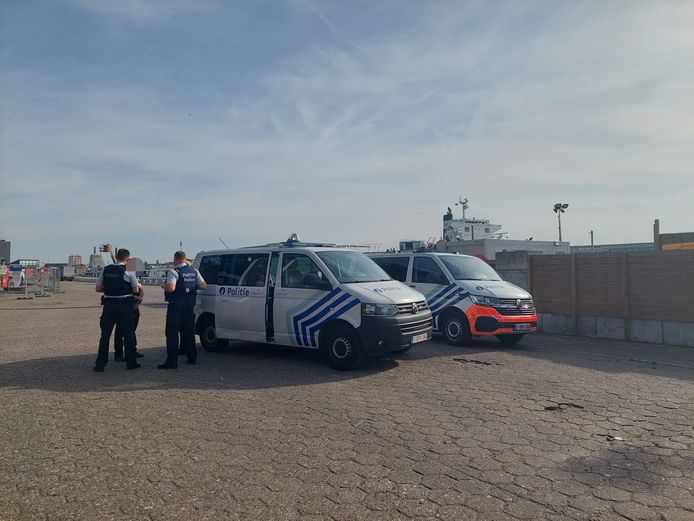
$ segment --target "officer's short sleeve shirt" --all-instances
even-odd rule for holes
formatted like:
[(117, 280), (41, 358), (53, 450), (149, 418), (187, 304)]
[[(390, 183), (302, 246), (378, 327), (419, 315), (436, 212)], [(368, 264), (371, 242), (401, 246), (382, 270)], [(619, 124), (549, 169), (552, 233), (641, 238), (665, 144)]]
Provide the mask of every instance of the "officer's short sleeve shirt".
[[(178, 280), (178, 273), (176, 269), (172, 269), (167, 272), (167, 276), (166, 283), (169, 284), (176, 284)], [(197, 269), (195, 269), (198, 285), (205, 283), (205, 280)], [(186, 263), (182, 263), (178, 265), (175, 267), (177, 268), (185, 267), (189, 265)]]

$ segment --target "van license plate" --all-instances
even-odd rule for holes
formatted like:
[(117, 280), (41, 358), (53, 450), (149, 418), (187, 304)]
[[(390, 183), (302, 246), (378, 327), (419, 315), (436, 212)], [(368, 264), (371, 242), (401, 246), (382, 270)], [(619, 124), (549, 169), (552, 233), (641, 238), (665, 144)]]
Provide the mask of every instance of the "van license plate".
[(531, 328), (530, 324), (515, 324), (514, 327), (514, 331), (529, 331)]
[(411, 343), (413, 344), (425, 341), (428, 339), (428, 334), (426, 333), (418, 335), (412, 337), (412, 339)]

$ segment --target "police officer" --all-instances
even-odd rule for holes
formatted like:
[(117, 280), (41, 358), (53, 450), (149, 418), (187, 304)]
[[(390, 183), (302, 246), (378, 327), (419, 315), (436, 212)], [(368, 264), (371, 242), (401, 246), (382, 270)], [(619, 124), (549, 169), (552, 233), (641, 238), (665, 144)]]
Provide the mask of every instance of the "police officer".
[(174, 255), (175, 268), (171, 269), (167, 274), (166, 284), (162, 286), (168, 303), (166, 319), (166, 334), (167, 356), (166, 362), (157, 366), (161, 369), (177, 369), (177, 360), (179, 348), (179, 333), (180, 335), (180, 350), (186, 355), (188, 364), (195, 364), (197, 356), (195, 347), (194, 324), (194, 307), (198, 289), (205, 289), (207, 285), (198, 270), (188, 265), (185, 252), (177, 251)]
[[(139, 306), (143, 300), (144, 292), (143, 287), (140, 286), (139, 294), (134, 296), (133, 309), (133, 336), (135, 348), (136, 358), (141, 358), (145, 356), (137, 350), (137, 340), (136, 331), (139, 323), (140, 315)], [(116, 323), (114, 338), (114, 362), (124, 362), (125, 360), (123, 355), (124, 335)], [(118, 262), (116, 258), (111, 243), (103, 244), (102, 250), (109, 253), (114, 264)]]
[(97, 357), (94, 370), (102, 373), (107, 364), (110, 339), (114, 326), (118, 326), (124, 337), (126, 369), (130, 370), (139, 368), (140, 364), (136, 363), (133, 322), (133, 304), (134, 296), (140, 293), (140, 284), (134, 273), (126, 272), (126, 264), (131, 253), (126, 249), (119, 249), (116, 254), (116, 263), (105, 267), (96, 284), (96, 291), (104, 294), (103, 303), (104, 301), (103, 311), (100, 319), (101, 333)]

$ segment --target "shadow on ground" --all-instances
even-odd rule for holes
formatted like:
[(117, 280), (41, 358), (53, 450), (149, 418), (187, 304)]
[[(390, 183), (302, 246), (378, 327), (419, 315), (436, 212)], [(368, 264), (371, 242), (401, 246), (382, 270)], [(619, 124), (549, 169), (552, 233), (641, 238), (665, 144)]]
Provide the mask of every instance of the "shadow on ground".
[(537, 334), (527, 336), (520, 344), (510, 345), (501, 344), (494, 337), (484, 338), (475, 338), (469, 346), (454, 346), (437, 336), (431, 342), (416, 347), (397, 358), (412, 361), (440, 357), (454, 357), (495, 353), (508, 354), (514, 357), (541, 359), (555, 363), (590, 369), (611, 374), (633, 373), (646, 374), (683, 380), (694, 380), (694, 349), (684, 347), (658, 346), (630, 342)]
[(180, 357), (178, 370), (158, 370), (157, 364), (162, 363), (166, 356), (164, 347), (143, 349), (142, 367), (133, 371), (126, 371), (124, 363), (112, 362), (113, 352), (104, 373), (97, 373), (92, 370), (97, 353), (90, 354), (34, 359), (7, 363), (0, 366), (0, 388), (37, 389), (61, 392), (91, 392), (126, 391), (150, 389), (231, 389), (239, 390), (265, 389), (318, 384), (363, 378), (398, 367), (395, 359), (377, 358), (367, 360), (360, 369), (353, 371), (338, 371), (328, 366), (317, 351), (261, 344), (235, 343), (224, 351), (213, 353), (201, 352), (196, 365), (192, 366), (185, 362), (185, 357)]
[(691, 476), (694, 471), (694, 458), (690, 455), (684, 458), (675, 455), (669, 456), (657, 456), (645, 453), (643, 448), (630, 444), (628, 440), (610, 442), (610, 449), (599, 451), (589, 456), (567, 459), (559, 468), (576, 476), (577, 480), (592, 486), (603, 484), (611, 484), (626, 491), (635, 492), (645, 492), (649, 491), (661, 494), (667, 497), (672, 488), (672, 480), (680, 477)]

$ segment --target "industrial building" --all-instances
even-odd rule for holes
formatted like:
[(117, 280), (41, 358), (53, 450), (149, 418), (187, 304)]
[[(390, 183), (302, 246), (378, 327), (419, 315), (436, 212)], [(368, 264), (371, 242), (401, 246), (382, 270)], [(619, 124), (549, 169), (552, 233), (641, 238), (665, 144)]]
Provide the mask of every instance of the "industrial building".
[(11, 243), (12, 242), (0, 239), (0, 265), (7, 264), (10, 262), (11, 256)]

